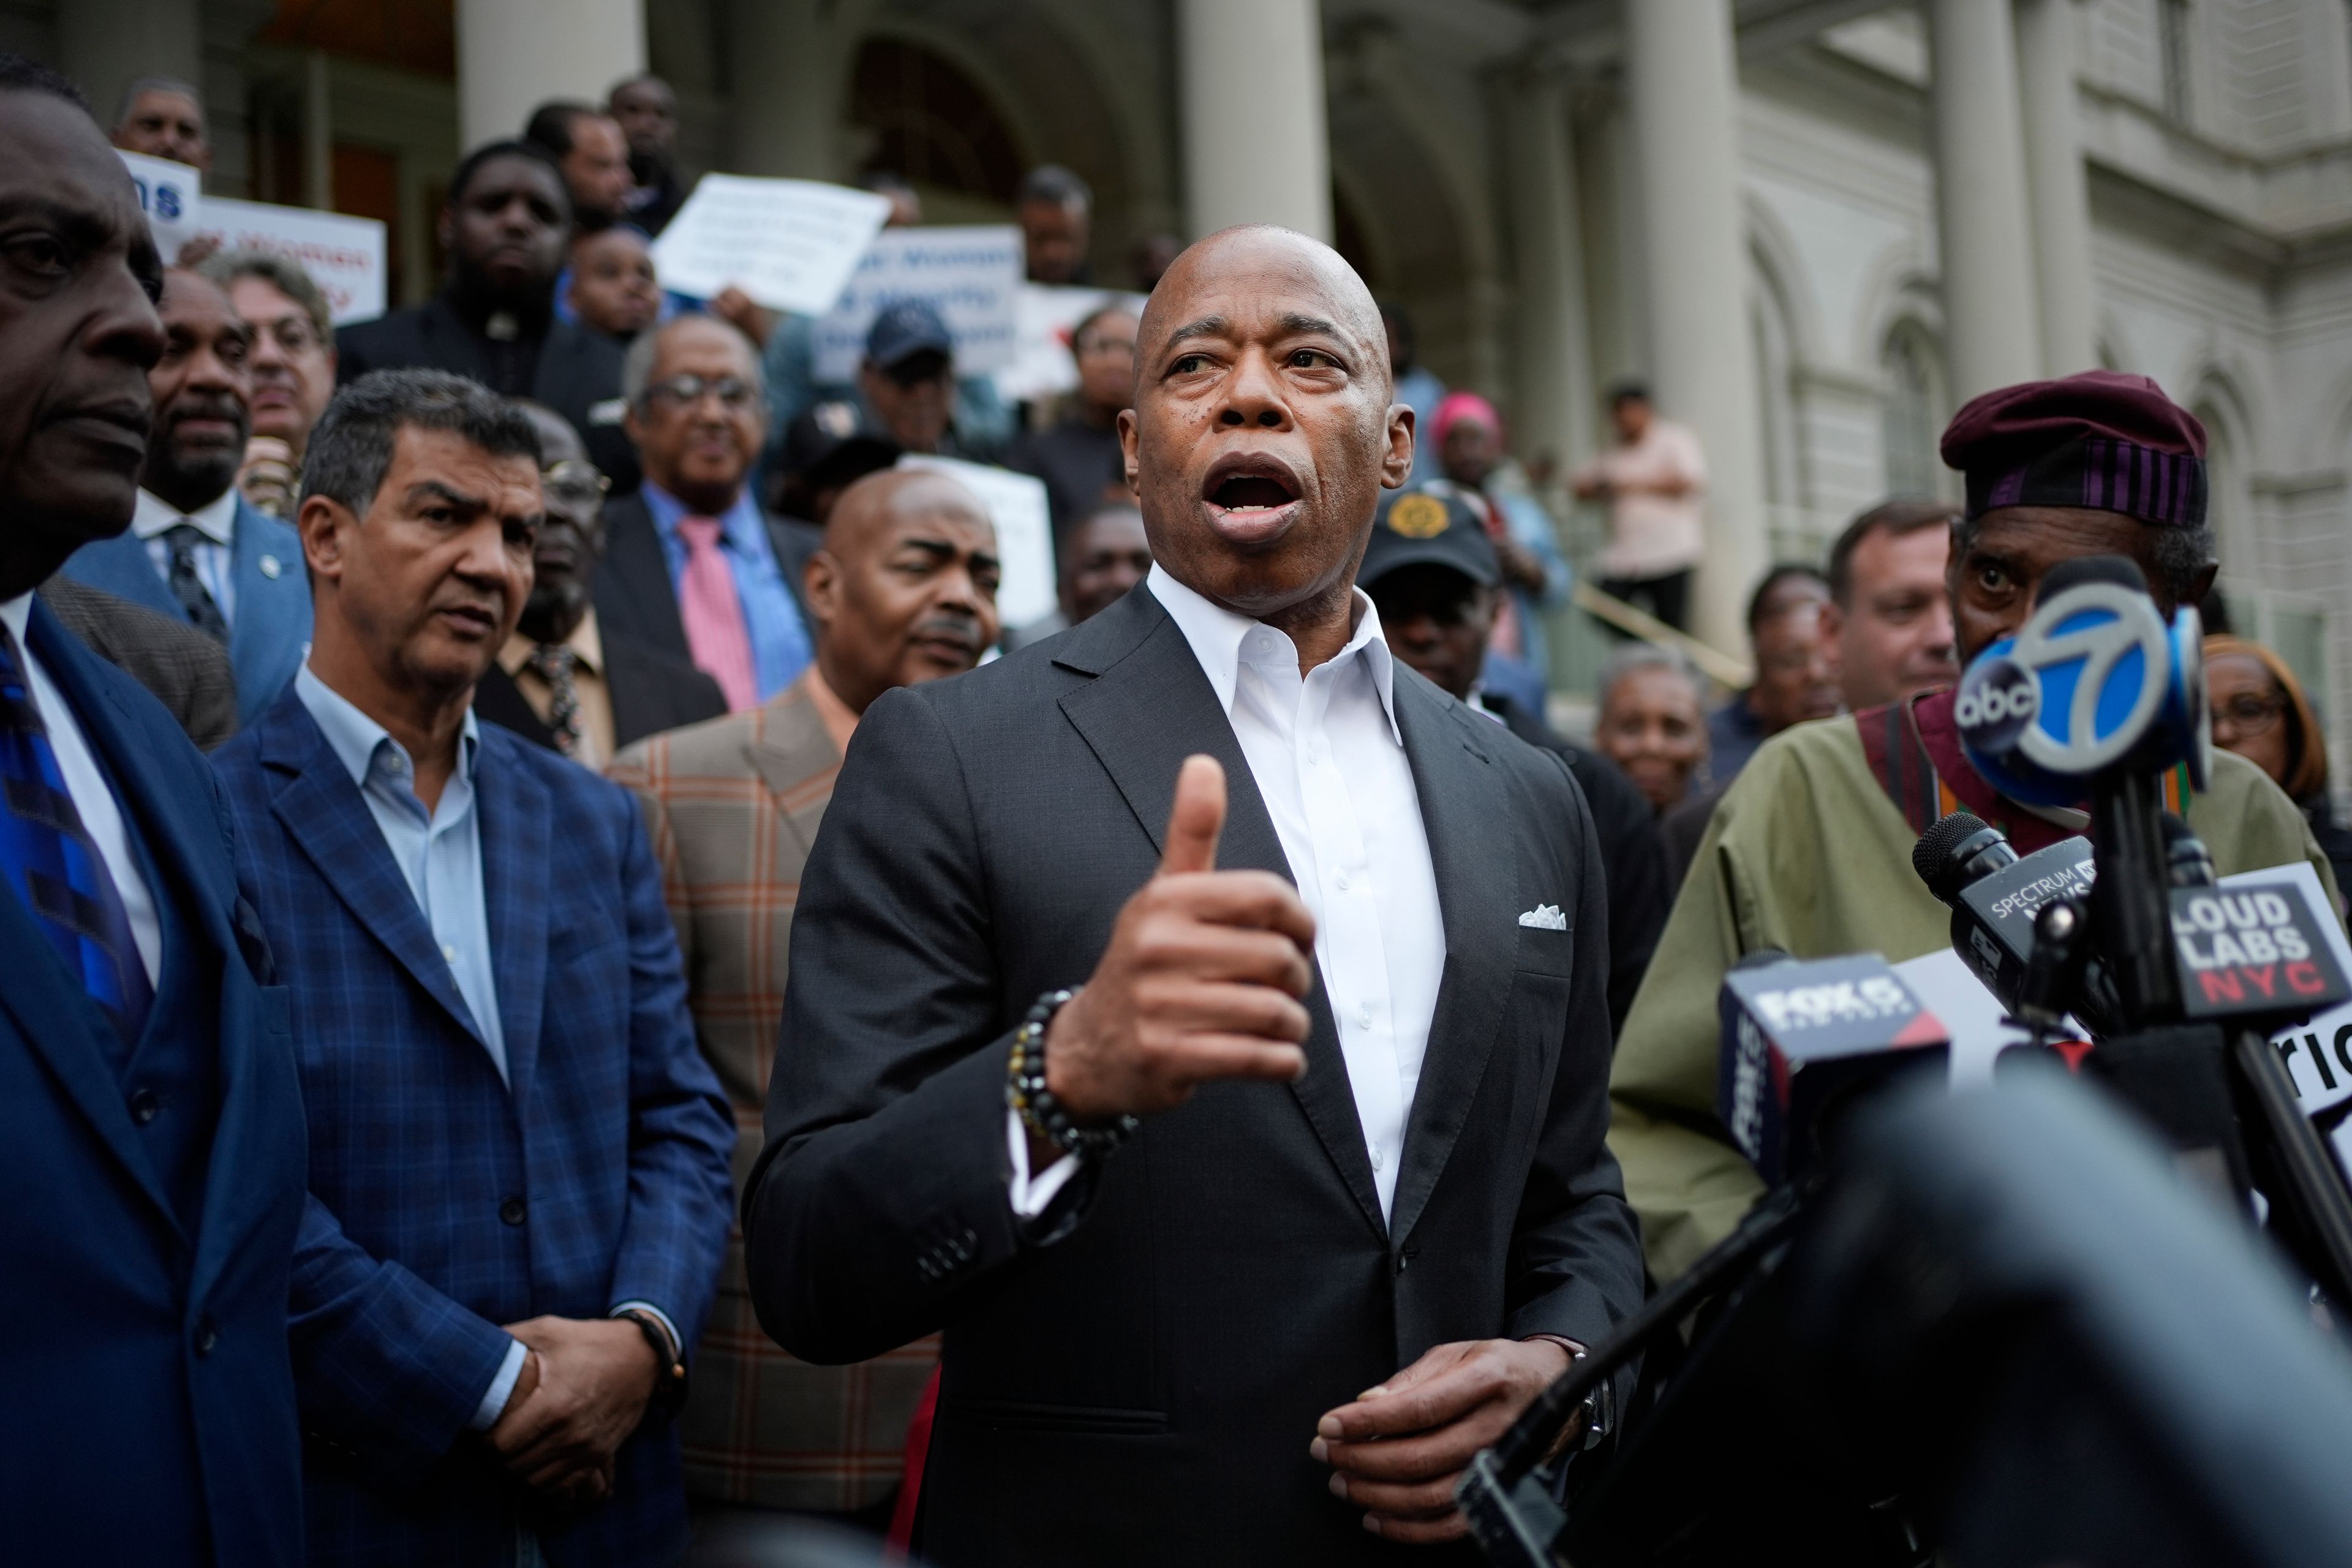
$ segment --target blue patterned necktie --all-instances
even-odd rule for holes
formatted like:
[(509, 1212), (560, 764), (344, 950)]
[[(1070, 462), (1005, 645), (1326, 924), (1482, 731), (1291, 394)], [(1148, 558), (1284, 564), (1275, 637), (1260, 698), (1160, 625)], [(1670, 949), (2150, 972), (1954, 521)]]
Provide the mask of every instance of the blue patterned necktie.
[(9, 629), (0, 625), (0, 874), (71, 973), (112, 1025), (125, 1049), (115, 1064), (120, 1068), (143, 1026), (152, 1000), (152, 986), (135, 945), (122, 900), (67, 789), (53, 746), (33, 700), (23, 658)]

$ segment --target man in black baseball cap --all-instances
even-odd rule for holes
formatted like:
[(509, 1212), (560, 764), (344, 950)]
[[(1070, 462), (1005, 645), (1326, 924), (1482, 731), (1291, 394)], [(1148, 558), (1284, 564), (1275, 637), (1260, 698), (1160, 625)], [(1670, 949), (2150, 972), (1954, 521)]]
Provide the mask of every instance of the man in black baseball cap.
[(1551, 730), (1539, 713), (1480, 682), (1499, 599), (1501, 574), (1497, 556), (1478, 518), (1458, 496), (1415, 489), (1386, 497), (1377, 515), (1356, 582), (1373, 600), (1391, 654), (1432, 682), (1510, 730), (1523, 741), (1560, 756), (1588, 799), (1601, 843), (1607, 893), (1611, 956), (1608, 993), (1612, 1031), (1622, 1022), (1647, 966), (1672, 900), (1664, 850), (1647, 802), (1616, 766), (1595, 752), (1572, 744)]
[(870, 327), (858, 384), (869, 426), (909, 452), (961, 455), (951, 431), (956, 395), (952, 337), (936, 308), (924, 300), (908, 299), (893, 302), (877, 314)]

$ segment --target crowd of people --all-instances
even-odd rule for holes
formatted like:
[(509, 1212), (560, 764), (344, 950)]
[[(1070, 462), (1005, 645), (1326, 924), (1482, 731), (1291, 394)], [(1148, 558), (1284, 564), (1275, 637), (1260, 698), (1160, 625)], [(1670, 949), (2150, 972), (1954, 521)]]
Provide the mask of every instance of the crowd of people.
[[(1496, 405), (1422, 366), (1411, 319), (1313, 241), (1266, 228), (1138, 247), (1148, 309), (1106, 303), (1069, 334), (1076, 390), (1053, 406), (1009, 407), (919, 299), (878, 312), (852, 384), (817, 379), (811, 320), (664, 292), (649, 245), (685, 200), (670, 89), (641, 76), (467, 153), (447, 187), (446, 286), (425, 304), (341, 330), (298, 264), (241, 250), (165, 262), (87, 103), (45, 67), (1, 55), (0, 419), (0, 1165), (22, 1195), (0, 1230), (0, 1300), (19, 1308), (0, 1516), (28, 1561), (543, 1564), (751, 1561), (815, 1518), (958, 1563), (1354, 1561), (1462, 1533), (1451, 1481), (1536, 1393), (1735, 1224), (1761, 1189), (1715, 1118), (1717, 984), (1746, 953), (1927, 952), (1948, 935), (1908, 858), (1925, 823), (1963, 804), (2033, 848), (2066, 825), (2000, 800), (1954, 742), (1950, 686), (2062, 560), (2108, 551), (2140, 562), (2159, 601), (2218, 608), (2196, 422), (2147, 381), (2102, 373), (2002, 390), (1963, 408), (1944, 440), (1968, 500), (1893, 498), (1751, 592), (1748, 686), (1718, 696), (1670, 635), (1616, 646), (1588, 738), (1558, 731), (1550, 647), (1572, 572)], [(2332, 891), (2352, 868), (2315, 709), (2276, 653), (2221, 634), (2207, 645), (2219, 766), (2188, 812), (2223, 872), (2311, 858)], [(1679, 631), (1707, 526), (1699, 444), (1630, 383), (1611, 395), (1612, 446), (1568, 483), (1608, 512), (1600, 585)], [(1044, 484), (1057, 564), (1054, 614), (1003, 626), (996, 527), (967, 487), (908, 455), (998, 461)], [(1047, 166), (1015, 198), (1034, 282), (1087, 283), (1091, 194)], [(205, 164), (204, 106), (186, 84), (150, 78), (125, 97), (113, 143)], [(2197, 485), (2086, 507), (2079, 472), (2101, 442), (2196, 469)], [(1587, 1405), (1586, 1442), (1610, 1436), (1623, 1379)], [(922, 220), (914, 188), (877, 172), (896, 225)]]

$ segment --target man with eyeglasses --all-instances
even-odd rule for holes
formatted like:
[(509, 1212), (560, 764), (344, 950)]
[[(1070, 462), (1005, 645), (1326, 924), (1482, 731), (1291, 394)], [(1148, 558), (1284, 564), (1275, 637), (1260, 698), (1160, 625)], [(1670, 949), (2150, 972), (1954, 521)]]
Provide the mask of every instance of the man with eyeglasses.
[(335, 390), (336, 353), (330, 305), (322, 290), (298, 262), (266, 251), (238, 250), (211, 256), (197, 269), (226, 289), (237, 314), (253, 331), (250, 354), (252, 428), (236, 486), (250, 505), (272, 517), (290, 515), (308, 437)]
[(814, 529), (771, 518), (761, 508), (750, 485), (766, 424), (758, 353), (738, 329), (709, 315), (688, 315), (642, 334), (627, 352), (623, 380), (627, 430), (646, 476), (640, 492), (606, 507), (607, 553), (594, 581), (594, 603), (603, 628), (690, 662), (716, 680), (731, 712), (751, 709), (791, 684), (810, 663), (812, 642), (798, 590), (802, 564), (822, 540)]
[(577, 434), (555, 411), (535, 403), (518, 403), (540, 437), (545, 509), (534, 552), (535, 579), (516, 628), (475, 689), (476, 714), (593, 770), (601, 771), (622, 747), (656, 733), (725, 715), (727, 703), (716, 683), (691, 662), (601, 626), (591, 597), (591, 582), (604, 551), (604, 505), (608, 481), (587, 457)]

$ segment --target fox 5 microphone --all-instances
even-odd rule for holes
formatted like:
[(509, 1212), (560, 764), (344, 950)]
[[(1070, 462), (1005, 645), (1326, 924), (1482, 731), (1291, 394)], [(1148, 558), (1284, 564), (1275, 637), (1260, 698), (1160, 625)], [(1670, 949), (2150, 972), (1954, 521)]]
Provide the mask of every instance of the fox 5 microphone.
[(1726, 974), (1719, 998), (1723, 1038), (1719, 1054), (1718, 1115), (1736, 1143), (1771, 1187), (1811, 1175), (1821, 1167), (1823, 1135), (1849, 1099), (1895, 1072), (1929, 1066), (1944, 1071), (1950, 1044), (1945, 1026), (1880, 956), (1872, 952), (1801, 963), (1774, 949), (1749, 955)]

